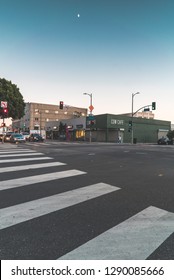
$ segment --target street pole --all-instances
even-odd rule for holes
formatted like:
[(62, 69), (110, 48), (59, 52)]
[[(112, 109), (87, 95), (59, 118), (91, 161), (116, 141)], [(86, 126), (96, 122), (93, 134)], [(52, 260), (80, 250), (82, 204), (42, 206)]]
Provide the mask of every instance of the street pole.
[(132, 93), (132, 108), (131, 113), (132, 111), (131, 116), (132, 125), (131, 129), (132, 127), (131, 132), (131, 142), (133, 145), (133, 134), (134, 136), (133, 131), (133, 123), (134, 109), (134, 96), (138, 94), (140, 94), (140, 92), (135, 92), (137, 93)]
[[(90, 105), (89, 109), (90, 107), (90, 112), (89, 116), (92, 116), (93, 105), (92, 104), (92, 92), (91, 94), (87, 93), (83, 93), (84, 95), (88, 95), (90, 98)], [(90, 123), (89, 139), (90, 144), (92, 140), (91, 124)]]
[(40, 113), (40, 135), (42, 136), (41, 128), (42, 122), (41, 118), (42, 116), (41, 110), (39, 113)]

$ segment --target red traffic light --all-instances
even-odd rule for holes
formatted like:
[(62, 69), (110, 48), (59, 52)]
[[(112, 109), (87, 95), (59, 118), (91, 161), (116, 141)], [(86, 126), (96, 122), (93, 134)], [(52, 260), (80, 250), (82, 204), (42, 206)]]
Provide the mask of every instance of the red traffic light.
[(63, 109), (63, 101), (60, 101), (59, 108), (62, 109)]
[(3, 110), (2, 114), (3, 118), (7, 118), (8, 114), (8, 109), (7, 108), (3, 108)]

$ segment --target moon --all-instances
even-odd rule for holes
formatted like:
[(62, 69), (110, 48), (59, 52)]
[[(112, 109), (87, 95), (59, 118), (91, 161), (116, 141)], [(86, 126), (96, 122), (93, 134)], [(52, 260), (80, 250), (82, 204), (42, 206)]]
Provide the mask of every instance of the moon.
[(77, 15), (78, 19), (80, 16), (79, 12)]

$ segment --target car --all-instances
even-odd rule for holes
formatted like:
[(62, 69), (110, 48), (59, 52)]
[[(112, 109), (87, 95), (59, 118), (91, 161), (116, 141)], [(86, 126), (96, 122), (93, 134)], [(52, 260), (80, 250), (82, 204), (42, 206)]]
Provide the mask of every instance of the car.
[(33, 142), (43, 142), (44, 140), (44, 139), (40, 134), (36, 133), (34, 133), (30, 134), (30, 136), (28, 137), (28, 141)]
[(25, 143), (26, 141), (22, 134), (18, 133), (13, 133), (10, 138), (10, 142), (13, 143)]
[(12, 131), (8, 131), (8, 133), (7, 131), (4, 137), (4, 142), (10, 142), (11, 135), (15, 132)]
[(21, 133), (25, 139), (25, 140), (29, 140), (28, 139), (30, 135), (28, 132), (23, 132)]
[(159, 146), (160, 145), (169, 145), (173, 144), (173, 140), (169, 140), (169, 138), (167, 137), (163, 137), (157, 140), (159, 141), (157, 142)]

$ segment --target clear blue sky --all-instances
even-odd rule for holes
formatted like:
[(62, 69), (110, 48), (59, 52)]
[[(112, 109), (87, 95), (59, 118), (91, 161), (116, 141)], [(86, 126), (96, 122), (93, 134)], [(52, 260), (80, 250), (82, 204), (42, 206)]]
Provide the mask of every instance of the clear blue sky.
[(168, 120), (174, 123), (174, 112), (173, 108), (174, 100), (174, 0), (169, 0), (0, 0), (0, 77), (10, 80), (18, 86), (26, 102), (34, 102), (58, 104), (60, 100), (69, 105), (83, 107), (89, 107), (90, 97), (86, 96), (82, 92), (93, 93), (94, 114), (111, 113), (116, 114), (131, 112), (131, 94), (138, 91), (142, 93), (134, 97), (134, 108), (137, 109), (156, 100), (157, 107), (154, 118)]

